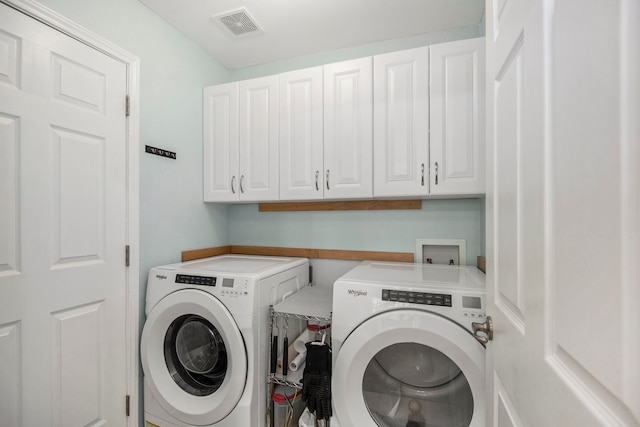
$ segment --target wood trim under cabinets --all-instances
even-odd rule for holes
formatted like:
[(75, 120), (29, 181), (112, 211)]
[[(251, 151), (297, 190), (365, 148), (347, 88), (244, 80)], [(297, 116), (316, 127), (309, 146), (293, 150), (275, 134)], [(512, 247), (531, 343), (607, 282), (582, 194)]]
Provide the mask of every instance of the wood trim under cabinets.
[(334, 201), (296, 202), (287, 202), (259, 203), (259, 212), (303, 211), (324, 211), (347, 210), (420, 210), (422, 207), (422, 200), (418, 199), (411, 199), (407, 200), (356, 200)]
[(482, 272), (486, 274), (486, 258), (483, 256), (477, 256), (477, 266)]
[(189, 261), (214, 256), (226, 254), (238, 254), (293, 257), (347, 260), (370, 260), (375, 261), (414, 262), (414, 253), (398, 252), (362, 251), (344, 250), (303, 248), (267, 247), (269, 246), (222, 246), (220, 247), (208, 248), (185, 251), (182, 252), (182, 262)]
[(402, 262), (413, 262), (414, 253), (390, 252), (363, 251), (324, 249), (298, 248), (262, 247), (256, 246), (232, 246), (232, 253), (241, 254), (248, 254), (278, 256), (330, 259), (351, 260), (395, 261)]
[(190, 261), (199, 259), (204, 258), (227, 254), (231, 253), (231, 246), (222, 246), (218, 247), (206, 248), (201, 249), (182, 251), (181, 258), (182, 262)]

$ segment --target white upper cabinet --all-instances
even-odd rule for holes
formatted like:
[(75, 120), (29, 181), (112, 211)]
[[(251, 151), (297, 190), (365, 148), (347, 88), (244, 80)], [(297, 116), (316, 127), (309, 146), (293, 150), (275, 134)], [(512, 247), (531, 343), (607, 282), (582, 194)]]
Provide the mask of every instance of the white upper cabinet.
[(204, 201), (220, 202), (278, 200), (278, 83), (277, 76), (260, 78), (204, 88), (204, 128), (203, 132), (204, 180)]
[(239, 169), (238, 192), (240, 201), (257, 201), (278, 200), (278, 76), (268, 76), (239, 82)]
[(203, 139), (204, 191), (203, 197), (204, 201), (238, 201), (238, 195), (238, 83), (231, 83), (204, 88), (204, 101), (203, 105), (204, 119)]
[(323, 199), (324, 178), (323, 155), (323, 67), (319, 67), (293, 71), (281, 74), (279, 82), (280, 100), (279, 128), (280, 132), (279, 144), (280, 156), (280, 200), (300, 200)]
[(325, 65), (324, 71), (324, 199), (345, 198), (369, 198), (373, 196), (372, 159), (372, 57)]
[(428, 195), (429, 187), (428, 175), (429, 159), (429, 130), (428, 126), (429, 108), (429, 60), (428, 47), (419, 48), (374, 56), (374, 196), (381, 197)]
[(484, 194), (484, 38), (477, 38), (374, 56), (374, 196), (381, 197), (456, 195)]
[(204, 200), (222, 202), (341, 199), (480, 195), (484, 193), (484, 37), (395, 52), (205, 88), (204, 95)]
[(430, 46), (430, 195), (451, 195), (482, 194), (485, 190), (484, 158), (485, 60), (485, 38), (478, 38), (452, 42)]

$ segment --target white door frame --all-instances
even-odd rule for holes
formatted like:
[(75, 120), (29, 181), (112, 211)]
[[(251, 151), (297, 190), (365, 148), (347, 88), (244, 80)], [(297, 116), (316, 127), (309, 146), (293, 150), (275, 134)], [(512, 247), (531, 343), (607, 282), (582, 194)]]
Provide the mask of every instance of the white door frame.
[(127, 90), (130, 100), (130, 110), (127, 119), (127, 219), (126, 241), (129, 247), (129, 265), (127, 269), (126, 282), (127, 291), (126, 324), (127, 393), (130, 397), (128, 425), (138, 425), (139, 385), (139, 354), (138, 341), (139, 317), (139, 188), (139, 59), (130, 53), (89, 31), (85, 28), (52, 10), (41, 5), (32, 0), (0, 0), (0, 2), (5, 4), (125, 64), (127, 68)]

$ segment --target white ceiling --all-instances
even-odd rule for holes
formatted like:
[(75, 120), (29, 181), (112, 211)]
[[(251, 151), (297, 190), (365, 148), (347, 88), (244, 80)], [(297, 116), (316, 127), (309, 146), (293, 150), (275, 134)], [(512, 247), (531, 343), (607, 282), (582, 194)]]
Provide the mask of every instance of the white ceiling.
[[(475, 27), (481, 22), (484, 11), (484, 0), (189, 0), (185, 1), (167, 0), (139, 0), (229, 68), (233, 69), (386, 40), (468, 27)], [(210, 17), (244, 8), (262, 29), (263, 33), (251, 33), (238, 36)]]

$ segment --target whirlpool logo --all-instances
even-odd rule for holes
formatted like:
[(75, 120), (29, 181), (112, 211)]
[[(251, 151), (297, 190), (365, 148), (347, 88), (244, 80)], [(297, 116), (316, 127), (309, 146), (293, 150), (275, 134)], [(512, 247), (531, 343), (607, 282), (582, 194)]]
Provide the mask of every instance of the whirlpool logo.
[(156, 278), (162, 280), (167, 279), (167, 276), (166, 275), (156, 274)]
[(367, 295), (367, 291), (360, 290), (348, 289), (348, 294), (355, 296), (353, 297), (365, 296)]

